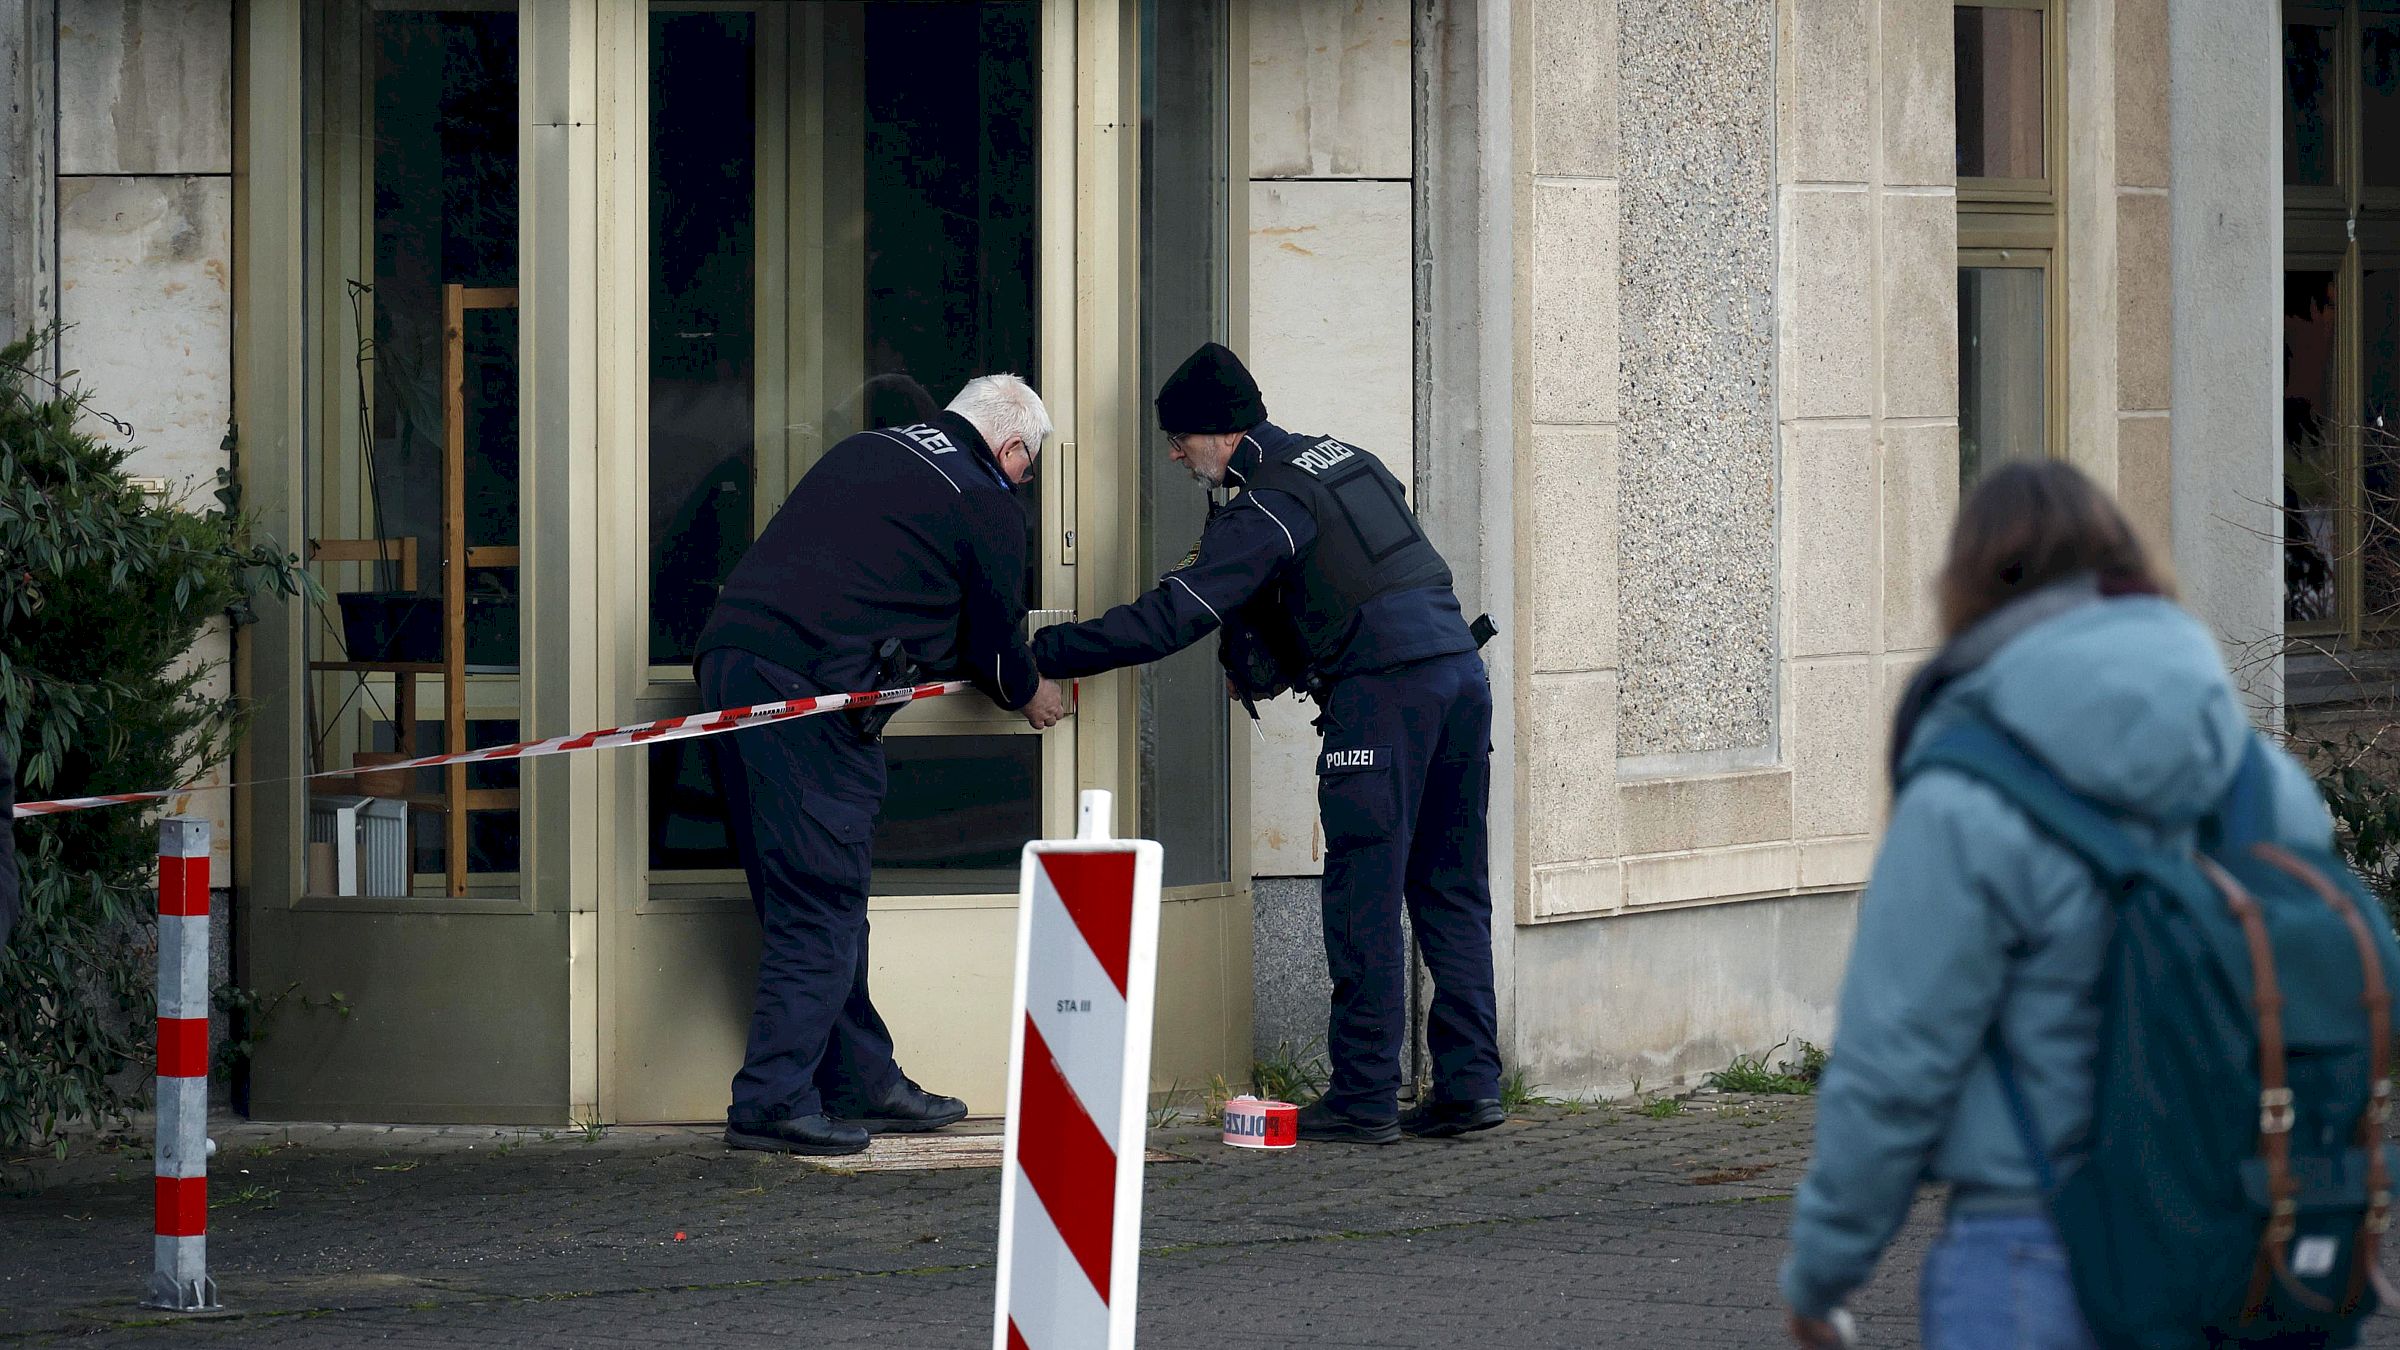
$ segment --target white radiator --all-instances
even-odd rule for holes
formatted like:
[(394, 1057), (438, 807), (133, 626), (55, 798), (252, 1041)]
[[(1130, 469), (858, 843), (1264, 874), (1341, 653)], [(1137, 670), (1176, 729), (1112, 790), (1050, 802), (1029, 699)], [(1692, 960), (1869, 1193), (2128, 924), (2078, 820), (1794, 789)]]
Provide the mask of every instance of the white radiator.
[(358, 895), (357, 820), (358, 808), (370, 799), (363, 797), (325, 794), (310, 796), (308, 800), (308, 841), (312, 844), (330, 844), (334, 856), (333, 893), (339, 895)]
[(406, 803), (400, 800), (328, 794), (309, 797), (308, 842), (332, 846), (334, 894), (394, 897), (409, 895), (410, 870)]
[(382, 897), (402, 897), (411, 893), (411, 871), (407, 802), (395, 799), (367, 798), (357, 812), (357, 855), (360, 878), (365, 894)]

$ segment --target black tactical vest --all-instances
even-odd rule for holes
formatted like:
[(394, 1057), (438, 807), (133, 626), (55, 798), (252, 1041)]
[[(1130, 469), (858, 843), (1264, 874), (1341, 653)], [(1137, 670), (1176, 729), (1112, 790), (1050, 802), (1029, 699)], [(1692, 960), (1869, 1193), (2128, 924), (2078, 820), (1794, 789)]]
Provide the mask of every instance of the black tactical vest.
[(1282, 606), (1306, 652), (1308, 669), (1318, 674), (1337, 667), (1353, 636), (1358, 610), (1368, 601), (1386, 594), (1452, 585), (1451, 573), (1406, 504), (1401, 484), (1371, 453), (1329, 437), (1294, 442), (1295, 448), (1251, 473), (1246, 490), (1269, 489), (1300, 499), (1317, 523), (1316, 537)]

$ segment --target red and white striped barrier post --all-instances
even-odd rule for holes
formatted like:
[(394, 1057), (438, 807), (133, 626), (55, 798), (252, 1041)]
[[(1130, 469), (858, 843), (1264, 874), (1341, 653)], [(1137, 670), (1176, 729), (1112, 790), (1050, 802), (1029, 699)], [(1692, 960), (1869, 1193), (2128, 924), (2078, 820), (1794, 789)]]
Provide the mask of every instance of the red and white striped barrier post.
[(159, 940), (155, 1177), (154, 1271), (145, 1305), (179, 1311), (203, 1311), (218, 1308), (216, 1283), (207, 1276), (205, 1256), (209, 1046), (210, 824), (200, 817), (169, 816), (160, 823)]
[(1024, 848), (999, 1238), (994, 1350), (1132, 1350), (1134, 1338), (1142, 1180), (1158, 940), (1162, 850), (1156, 842), (1110, 839), (1110, 793), (1085, 791), (1077, 840), (1031, 842)]

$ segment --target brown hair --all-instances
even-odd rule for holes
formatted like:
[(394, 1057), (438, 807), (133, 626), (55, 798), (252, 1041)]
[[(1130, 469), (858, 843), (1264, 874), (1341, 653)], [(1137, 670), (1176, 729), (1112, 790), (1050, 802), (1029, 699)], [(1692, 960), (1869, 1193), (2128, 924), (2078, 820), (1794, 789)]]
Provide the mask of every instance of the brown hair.
[(1962, 504), (1937, 589), (1945, 636), (1954, 637), (2015, 599), (2079, 574), (2093, 574), (2105, 595), (2171, 595), (2171, 588), (2119, 506), (2085, 474), (2061, 460), (2017, 460), (2002, 465), (1984, 477)]

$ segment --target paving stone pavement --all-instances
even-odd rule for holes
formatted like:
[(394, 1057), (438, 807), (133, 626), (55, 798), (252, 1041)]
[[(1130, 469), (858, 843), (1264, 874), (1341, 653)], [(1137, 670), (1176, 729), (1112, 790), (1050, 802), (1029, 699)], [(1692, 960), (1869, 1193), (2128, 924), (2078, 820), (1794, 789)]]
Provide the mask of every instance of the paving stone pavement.
[[(211, 1263), (230, 1316), (190, 1321), (138, 1309), (149, 1263), (147, 1156), (85, 1147), (67, 1162), (20, 1166), (0, 1198), (0, 1346), (623, 1346), (684, 1345), (959, 1350), (989, 1345), (997, 1191), (993, 1169), (847, 1174), (788, 1158), (728, 1151), (704, 1131), (517, 1132), (293, 1129), (224, 1121), (212, 1174)], [(1177, 1157), (1148, 1168), (1139, 1339), (1145, 1350), (1251, 1343), (1269, 1347), (1749, 1347), (1781, 1343), (1773, 1279), (1812, 1121), (1806, 1098), (1702, 1099), (1663, 1120), (1616, 1108), (1545, 1109), (1482, 1136), (1380, 1149), (1315, 1145), (1273, 1153), (1228, 1149), (1194, 1127), (1155, 1132), (1152, 1145)], [(1871, 1347), (1915, 1345), (1913, 1282), (1935, 1210), (1924, 1204), (1856, 1309)]]

